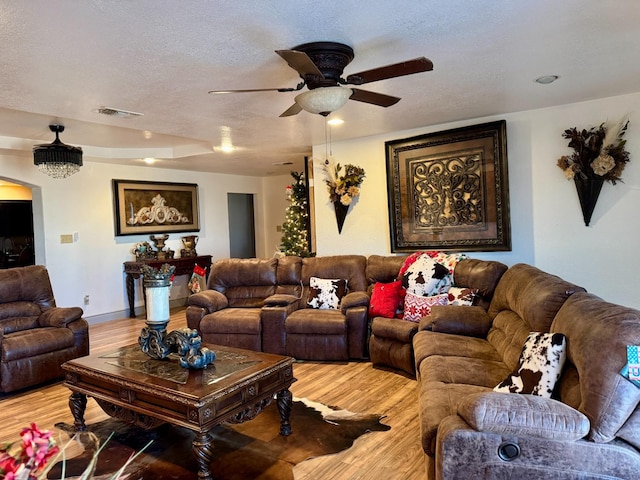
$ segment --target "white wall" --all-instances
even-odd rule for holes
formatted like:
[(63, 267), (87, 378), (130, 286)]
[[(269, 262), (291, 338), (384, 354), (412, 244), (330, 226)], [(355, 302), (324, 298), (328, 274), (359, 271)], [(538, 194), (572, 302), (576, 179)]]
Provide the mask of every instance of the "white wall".
[[(507, 120), (507, 134), (512, 244), (512, 252), (469, 252), (471, 257), (498, 260), (510, 265), (521, 262), (532, 264), (582, 286), (607, 300), (640, 309), (640, 298), (637, 294), (640, 259), (637, 250), (640, 243), (640, 221), (635, 211), (640, 202), (640, 114), (640, 93), (538, 110), (488, 117), (342, 142), (332, 143), (333, 158), (342, 164), (351, 163), (363, 167), (367, 174), (358, 200), (349, 211), (342, 232), (338, 234), (334, 212), (324, 188), (315, 188), (317, 255), (337, 254), (346, 252), (366, 254), (390, 254), (390, 242), (384, 142), (422, 134), (503, 119)], [(629, 114), (630, 124), (626, 137), (631, 159), (622, 176), (624, 183), (604, 186), (589, 227), (585, 227), (574, 184), (566, 179), (555, 163), (560, 156), (571, 152), (561, 135), (565, 129), (572, 127), (588, 128), (606, 121), (616, 121)], [(324, 158), (325, 145), (316, 145), (313, 150), (316, 187), (321, 187), (324, 175), (320, 164)]]
[[(200, 236), (197, 251), (201, 254), (211, 254), (214, 260), (229, 256), (227, 192), (255, 194), (256, 246), (258, 256), (272, 256), (272, 240), (265, 237), (267, 203), (264, 198), (262, 178), (116, 165), (86, 162), (78, 174), (63, 180), (52, 179), (41, 173), (34, 167), (31, 159), (24, 156), (0, 156), (0, 169), (3, 177), (31, 186), (34, 190), (34, 213), (41, 203), (44, 234), (41, 241), (36, 231), (37, 262), (47, 266), (51, 279), (57, 304), (61, 306), (82, 306), (86, 317), (115, 313), (118, 317), (128, 310), (122, 262), (135, 259), (130, 251), (136, 242), (149, 240), (148, 235), (116, 237), (114, 233), (112, 179), (163, 181), (198, 183), (199, 197), (201, 230), (194, 233)], [(171, 292), (171, 299), (179, 299), (188, 296), (187, 276), (177, 277)], [(172, 233), (166, 244), (177, 252), (182, 248), (181, 237), (189, 233)], [(60, 235), (78, 232), (78, 243), (60, 244)], [(136, 305), (142, 305), (140, 282), (137, 280)], [(83, 298), (85, 294), (90, 294), (90, 304), (83, 306)]]

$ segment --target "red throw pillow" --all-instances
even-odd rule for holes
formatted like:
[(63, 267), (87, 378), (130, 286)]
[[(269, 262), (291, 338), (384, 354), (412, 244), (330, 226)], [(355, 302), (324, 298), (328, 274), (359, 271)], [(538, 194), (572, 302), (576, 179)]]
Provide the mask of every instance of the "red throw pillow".
[(381, 283), (379, 282), (374, 285), (369, 307), (369, 314), (370, 318), (377, 317), (394, 318), (398, 309), (403, 301), (403, 289), (401, 280), (388, 283)]

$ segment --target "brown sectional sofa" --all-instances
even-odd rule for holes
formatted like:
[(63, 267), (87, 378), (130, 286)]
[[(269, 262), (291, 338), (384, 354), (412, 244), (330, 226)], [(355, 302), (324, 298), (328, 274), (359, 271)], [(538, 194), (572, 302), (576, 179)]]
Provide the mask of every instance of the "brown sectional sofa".
[[(419, 386), (419, 411), (422, 445), (425, 453), (428, 479), (509, 478), (545, 479), (634, 478), (640, 467), (640, 409), (640, 389), (619, 374), (626, 363), (626, 346), (640, 343), (640, 312), (606, 302), (577, 286), (528, 265), (519, 264), (512, 267), (501, 277), (487, 312), (472, 311), (472, 307), (434, 307), (430, 316), (423, 319), (414, 340), (414, 350)], [(530, 331), (563, 333), (567, 339), (567, 359), (552, 399), (536, 396), (493, 392), (493, 388), (515, 370), (525, 340)]]
[[(296, 257), (260, 260), (225, 259), (215, 263), (206, 290), (190, 297), (186, 315), (189, 326), (200, 330), (205, 342), (220, 343), (316, 360), (370, 359), (374, 364), (416, 376), (419, 383), (418, 412), (428, 479), (509, 478), (543, 479), (634, 478), (640, 469), (640, 389), (619, 374), (626, 362), (626, 345), (640, 345), (640, 311), (609, 303), (560, 278), (523, 263), (508, 268), (501, 263), (471, 259), (461, 260), (454, 269), (455, 284), (479, 289), (479, 301), (473, 306), (438, 306), (418, 324), (397, 319), (367, 318), (368, 300), (373, 283), (393, 281), (405, 257), (344, 255), (303, 259)], [(552, 398), (496, 392), (492, 389), (516, 368), (524, 342), (530, 332), (560, 332), (567, 337), (567, 360)], [(343, 298), (341, 309), (333, 312), (306, 308), (310, 277), (348, 278), (353, 291)]]

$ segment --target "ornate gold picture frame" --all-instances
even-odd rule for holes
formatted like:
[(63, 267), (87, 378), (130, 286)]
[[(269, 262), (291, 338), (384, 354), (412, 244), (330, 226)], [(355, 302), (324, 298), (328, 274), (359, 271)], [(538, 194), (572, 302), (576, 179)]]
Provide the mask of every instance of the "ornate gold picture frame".
[(116, 236), (200, 231), (197, 184), (120, 180), (113, 179), (113, 184), (115, 232)]
[(428, 134), (410, 138), (386, 142), (386, 165), (392, 252), (411, 252), (420, 250), (467, 251), (511, 251), (506, 132), (506, 120), (494, 122)]

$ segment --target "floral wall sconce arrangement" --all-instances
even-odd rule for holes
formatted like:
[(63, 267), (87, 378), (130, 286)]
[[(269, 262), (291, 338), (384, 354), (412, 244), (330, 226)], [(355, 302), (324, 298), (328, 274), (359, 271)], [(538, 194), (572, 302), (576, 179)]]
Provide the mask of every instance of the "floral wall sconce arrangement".
[(564, 131), (563, 138), (570, 140), (568, 146), (575, 151), (571, 154), (560, 158), (557, 162), (558, 167), (562, 169), (568, 180), (574, 180), (583, 214), (584, 224), (588, 226), (604, 181), (608, 181), (614, 185), (621, 180), (621, 176), (626, 164), (630, 159), (630, 153), (624, 149), (626, 141), (623, 137), (627, 130), (629, 122), (626, 118), (615, 125), (610, 126), (603, 123), (599, 126), (579, 131), (575, 127)]
[(324, 163), (325, 181), (328, 191), (330, 200), (334, 206), (339, 234), (341, 231), (350, 206), (360, 193), (360, 187), (366, 175), (363, 168), (350, 164), (346, 164), (343, 168), (338, 162), (337, 164), (331, 159), (327, 158)]

